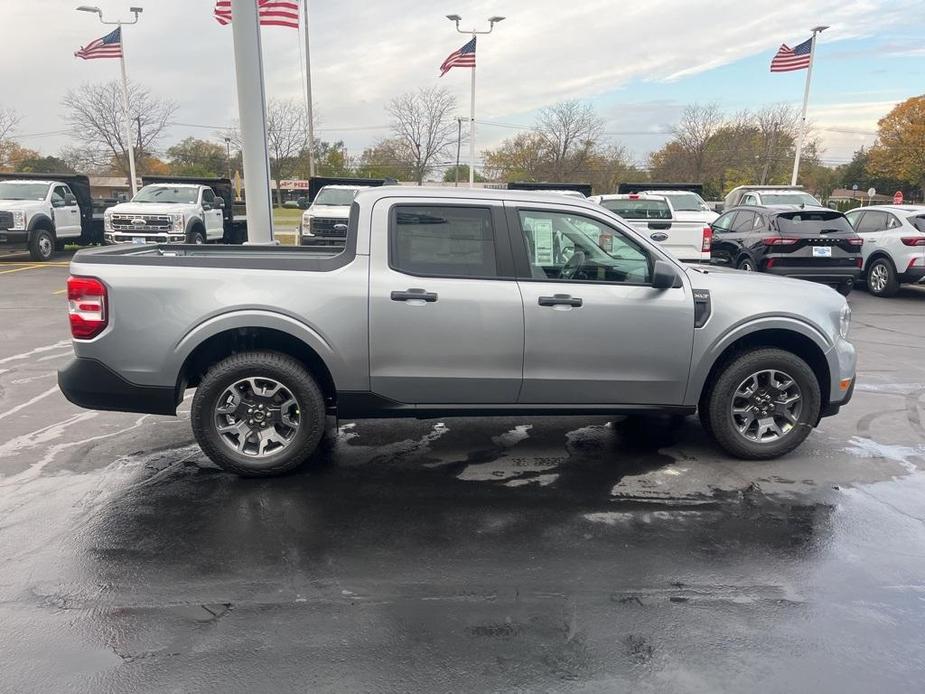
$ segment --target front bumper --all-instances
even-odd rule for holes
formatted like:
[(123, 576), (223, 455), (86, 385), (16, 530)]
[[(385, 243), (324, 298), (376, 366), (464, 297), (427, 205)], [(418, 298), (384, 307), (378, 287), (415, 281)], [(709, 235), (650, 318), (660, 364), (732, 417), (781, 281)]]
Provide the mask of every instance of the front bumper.
[(0, 244), (9, 245), (16, 245), (18, 246), (25, 245), (28, 241), (29, 232), (22, 230), (0, 230)]
[[(838, 337), (833, 347), (826, 353), (826, 358), (829, 365), (830, 383), (828, 402), (822, 409), (819, 418), (832, 416), (838, 413), (841, 407), (848, 404), (852, 398), (856, 382), (857, 362), (857, 355), (855, 347), (845, 339)], [(849, 383), (846, 388), (842, 387), (845, 382)]]
[(58, 385), (65, 397), (74, 404), (87, 409), (170, 415), (176, 415), (177, 397), (176, 390), (171, 387), (143, 386), (131, 383), (100, 362), (94, 359), (78, 357), (58, 371)]
[(115, 232), (105, 232), (104, 239), (107, 244), (121, 244), (126, 243), (145, 244), (150, 243), (154, 244), (159, 243), (184, 243), (186, 238), (184, 233), (180, 232), (161, 232), (153, 234), (147, 233)]

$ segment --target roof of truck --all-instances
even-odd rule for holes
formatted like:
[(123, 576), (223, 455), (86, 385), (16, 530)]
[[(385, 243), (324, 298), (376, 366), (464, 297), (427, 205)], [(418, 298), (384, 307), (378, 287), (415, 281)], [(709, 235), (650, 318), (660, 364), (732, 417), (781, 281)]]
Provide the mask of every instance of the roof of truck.
[(208, 187), (203, 184), (193, 183), (182, 183), (160, 182), (152, 182), (143, 187), (163, 187), (186, 188), (191, 188)]
[(344, 189), (353, 190), (364, 189), (373, 187), (374, 186), (362, 185), (340, 184), (330, 184), (322, 187), (321, 190), (328, 189)]
[(25, 185), (26, 184), (43, 184), (50, 185), (57, 182), (50, 179), (42, 180), (37, 180), (20, 179), (16, 180), (3, 180), (4, 183), (19, 184)]
[(590, 210), (601, 211), (600, 205), (576, 197), (564, 196), (555, 192), (500, 189), (440, 187), (427, 187), (387, 185), (380, 187), (373, 187), (358, 194), (356, 200), (360, 202), (371, 203), (383, 198), (419, 198), (487, 200), (527, 202), (537, 202), (584, 207)]

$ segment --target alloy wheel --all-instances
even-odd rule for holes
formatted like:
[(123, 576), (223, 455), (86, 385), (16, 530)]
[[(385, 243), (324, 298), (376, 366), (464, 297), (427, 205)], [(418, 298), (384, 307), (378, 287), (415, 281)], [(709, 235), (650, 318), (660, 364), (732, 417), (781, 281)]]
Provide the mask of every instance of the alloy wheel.
[(273, 379), (261, 377), (250, 377), (239, 380), (224, 390), (216, 402), (214, 410), (214, 422), (216, 430), (224, 444), (239, 454), (255, 458), (265, 458), (278, 453), (289, 446), (296, 437), (303, 423), (299, 403), (288, 387)]
[(769, 369), (752, 373), (741, 383), (734, 393), (731, 406), (731, 415), (738, 433), (749, 441), (760, 443), (770, 443), (778, 441), (792, 431), (799, 421), (803, 405), (802, 393), (794, 378), (782, 371)]
[(879, 293), (883, 292), (887, 285), (888, 279), (888, 270), (883, 262), (878, 262), (870, 269), (868, 284), (869, 282), (869, 288), (875, 293)]

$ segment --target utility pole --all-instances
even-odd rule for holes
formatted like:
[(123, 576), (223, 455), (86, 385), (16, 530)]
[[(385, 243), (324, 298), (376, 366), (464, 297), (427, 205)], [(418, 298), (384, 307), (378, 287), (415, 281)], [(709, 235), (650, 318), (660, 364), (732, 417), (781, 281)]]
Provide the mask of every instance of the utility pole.
[(303, 0), (303, 27), (304, 35), (306, 104), (308, 140), (309, 166), (309, 178), (314, 177), (316, 170), (314, 144), (313, 103), (311, 76), (310, 43), (309, 18), (309, 0)]
[(457, 116), (458, 132), (456, 156), (455, 181), (455, 187), (458, 187), (459, 183), (460, 154), (461, 147), (462, 118)]
[[(471, 75), (470, 98), (470, 128), (469, 133), (470, 137), (469, 148), (469, 186), (474, 188), (474, 177), (476, 154), (476, 131), (475, 108), (476, 86), (476, 69), (473, 64)], [(474, 40), (479, 35), (485, 35), (491, 33), (495, 24), (504, 20), (506, 17), (498, 16), (494, 16), (488, 19), (489, 23), (489, 29), (484, 31), (479, 31), (475, 29), (467, 30), (461, 29), (459, 25), (462, 18), (457, 14), (445, 15), (450, 20), (454, 22), (458, 33), (466, 34), (470, 34)]]
[(234, 55), (244, 175), (247, 205), (248, 244), (274, 244), (272, 220), (273, 216), (270, 186), (269, 157), (267, 141), (266, 100), (257, 5), (253, 0), (232, 0)]
[(105, 22), (101, 8), (94, 6), (79, 6), (76, 10), (97, 14), (99, 21), (105, 25), (115, 25), (119, 27), (121, 49), (120, 54), (120, 61), (122, 84), (124, 117), (123, 121), (125, 142), (129, 165), (130, 188), (133, 196), (137, 193), (136, 166), (130, 124), (128, 83), (125, 62), (125, 38), (122, 26), (137, 24), (140, 15), (143, 11), (143, 7), (130, 7), (130, 12), (135, 16), (132, 21), (114, 20)]
[(796, 187), (799, 171), (801, 154), (804, 142), (806, 127), (806, 119), (812, 72), (815, 55), (816, 39), (817, 35), (829, 27), (827, 26), (817, 26), (812, 29), (811, 45), (810, 52), (810, 59), (807, 71), (802, 108), (802, 112), (800, 126), (800, 130), (795, 150), (794, 164), (792, 174), (791, 185)]
[(135, 118), (137, 126), (137, 142), (138, 152), (136, 158), (136, 166), (141, 169), (140, 162), (143, 156), (142, 129), (141, 123), (141, 119), (140, 115)]

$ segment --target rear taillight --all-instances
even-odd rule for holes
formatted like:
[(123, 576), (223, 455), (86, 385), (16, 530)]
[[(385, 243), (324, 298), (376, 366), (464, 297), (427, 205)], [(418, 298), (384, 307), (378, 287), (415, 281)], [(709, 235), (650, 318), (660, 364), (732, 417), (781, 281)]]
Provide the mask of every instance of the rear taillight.
[(89, 339), (98, 335), (104, 330), (108, 322), (107, 307), (107, 291), (105, 285), (97, 278), (70, 276), (67, 281), (68, 311), (72, 336), (76, 339)]
[(786, 246), (796, 244), (800, 239), (783, 237), (770, 237), (762, 239), (762, 243), (767, 246)]
[(925, 246), (925, 236), (919, 236), (917, 237), (905, 237), (901, 238), (902, 243), (907, 246), (917, 247), (921, 246)]
[(709, 253), (712, 247), (713, 229), (709, 226), (704, 226), (702, 233), (702, 244), (701, 253)]
[(848, 241), (849, 245), (854, 246), (860, 247), (862, 246), (864, 242), (862, 238), (849, 238)]

